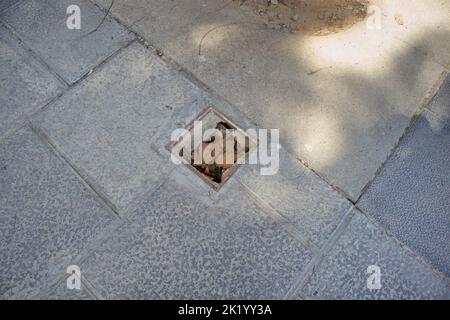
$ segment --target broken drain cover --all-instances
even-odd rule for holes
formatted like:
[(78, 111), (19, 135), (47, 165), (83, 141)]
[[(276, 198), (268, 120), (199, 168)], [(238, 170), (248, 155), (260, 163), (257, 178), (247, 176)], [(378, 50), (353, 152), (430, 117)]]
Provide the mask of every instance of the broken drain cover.
[(172, 154), (185, 164), (198, 176), (217, 192), (232, 175), (236, 172), (240, 165), (246, 161), (256, 145), (256, 139), (252, 137), (220, 112), (213, 107), (210, 107), (201, 113), (195, 119), (178, 138), (175, 142), (170, 143), (167, 147)]

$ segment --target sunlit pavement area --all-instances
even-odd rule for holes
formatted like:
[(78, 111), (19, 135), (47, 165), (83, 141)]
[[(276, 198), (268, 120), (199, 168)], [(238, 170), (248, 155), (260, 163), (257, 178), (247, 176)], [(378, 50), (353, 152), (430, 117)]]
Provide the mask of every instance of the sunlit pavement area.
[[(268, 27), (260, 15), (232, 0), (90, 0), (0, 0), (0, 297), (8, 299), (450, 299), (450, 75), (450, 1), (441, 0), (383, 0), (369, 1), (381, 9), (381, 29), (369, 29), (364, 20), (343, 31), (322, 36), (288, 32)], [(243, 165), (217, 193), (184, 166), (173, 165), (167, 147), (174, 129), (186, 127), (201, 111), (211, 105), (244, 128), (280, 129), (280, 171), (274, 176), (262, 176), (257, 165)], [(67, 28), (68, 6), (77, 4), (81, 10), (81, 30)], [(67, 289), (68, 266), (80, 266), (81, 291)], [(380, 268), (380, 287), (370, 287), (371, 265)]]

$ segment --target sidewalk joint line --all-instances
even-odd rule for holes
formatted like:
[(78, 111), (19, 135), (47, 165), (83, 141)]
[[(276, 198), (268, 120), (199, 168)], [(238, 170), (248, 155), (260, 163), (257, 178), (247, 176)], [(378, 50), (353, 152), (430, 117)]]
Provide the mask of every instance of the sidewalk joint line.
[(303, 246), (307, 249), (313, 250), (314, 253), (319, 253), (319, 247), (308, 238), (302, 235), (292, 223), (283, 216), (275, 209), (268, 203), (255, 193), (243, 183), (237, 179), (238, 184), (249, 194), (258, 205), (261, 209), (264, 212), (271, 218), (288, 232), (291, 236), (300, 241)]
[(75, 167), (64, 153), (63, 151), (59, 149), (57, 145), (52, 140), (42, 127), (36, 124), (32, 121), (27, 122), (33, 131), (50, 149), (58, 158), (72, 170), (85, 187), (89, 190), (91, 190), (98, 200), (111, 210), (115, 217), (122, 218), (114, 204), (101, 192), (97, 190), (93, 183), (91, 183), (89, 178), (85, 177), (85, 175), (80, 172), (80, 170)]
[(450, 72), (444, 69), (438, 79), (433, 86), (428, 92), (420, 105), (412, 117), (410, 118), (408, 123), (404, 129), (402, 133), (388, 152), (385, 158), (381, 163), (379, 167), (372, 176), (361, 191), (357, 199), (354, 203), (356, 205), (371, 186), (380, 173), (383, 171), (384, 167), (388, 161), (392, 158), (395, 152), (401, 143), (410, 132), (417, 119), (422, 115), (439, 91), (445, 80)]
[(344, 233), (347, 229), (354, 215), (354, 206), (352, 206), (347, 212), (341, 220), (339, 224), (334, 231), (331, 236), (325, 243), (316, 255), (312, 259), (304, 269), (297, 279), (294, 281), (292, 286), (285, 295), (284, 300), (288, 300), (292, 298), (298, 292), (302, 293), (301, 291), (311, 278), (323, 260), (326, 256), (336, 244), (340, 238)]

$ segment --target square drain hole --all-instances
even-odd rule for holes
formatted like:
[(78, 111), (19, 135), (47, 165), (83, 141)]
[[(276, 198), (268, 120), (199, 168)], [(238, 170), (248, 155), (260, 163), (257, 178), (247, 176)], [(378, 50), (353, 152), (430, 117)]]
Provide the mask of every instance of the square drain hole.
[[(209, 107), (198, 115), (186, 128), (184, 134), (180, 135), (176, 141), (171, 143), (167, 146), (168, 150), (175, 156), (185, 163), (189, 168), (193, 172), (217, 192), (238, 169), (240, 165), (247, 160), (257, 144), (256, 139), (247, 134), (244, 130), (240, 128), (231, 120), (219, 111), (213, 107)], [(194, 138), (195, 135), (201, 133), (201, 137)]]

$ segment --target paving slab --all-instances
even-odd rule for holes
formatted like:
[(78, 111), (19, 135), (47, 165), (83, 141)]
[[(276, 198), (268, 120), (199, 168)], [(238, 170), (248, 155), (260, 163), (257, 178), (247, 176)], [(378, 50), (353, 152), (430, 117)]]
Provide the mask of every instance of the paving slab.
[[(450, 139), (450, 117), (449, 100), (445, 99), (448, 94), (448, 81), (430, 107), (438, 113), (433, 113), (427, 110), (418, 118), (393, 155), (387, 162), (371, 186), (358, 203), (358, 207), (375, 218), (411, 249), (426, 259), (436, 268), (450, 278)], [(448, 112), (445, 117), (445, 108)]]
[(12, 130), (20, 126), (27, 117), (38, 110), (62, 92), (63, 86), (57, 81), (55, 77), (32, 57), (26, 51), (20, 44), (19, 40), (12, 35), (4, 26), (0, 24), (0, 80), (1, 84), (0, 89), (0, 139)]
[[(169, 67), (158, 57), (138, 43), (134, 43), (108, 62), (99, 72), (91, 76), (52, 105), (35, 119), (35, 122), (88, 181), (101, 193), (124, 215), (163, 182), (170, 167), (164, 164), (171, 158), (162, 158), (154, 149), (154, 145), (158, 144), (157, 138), (160, 128), (169, 123), (174, 112), (188, 106), (197, 105), (203, 108), (209, 105), (204, 101), (205, 93), (183, 77), (175, 70)], [(170, 131), (164, 138), (164, 143), (170, 143)]]
[(81, 254), (89, 251), (89, 246), (93, 244), (93, 239), (113, 225), (115, 220), (115, 215), (97, 200), (92, 191), (88, 190), (68, 167), (28, 128), (22, 128), (0, 145), (0, 190), (0, 218), (3, 241), (5, 230), (7, 237), (7, 250), (2, 246), (0, 295), (4, 297), (29, 298), (34, 296), (52, 284), (58, 275), (65, 273), (68, 266), (75, 263)]
[(82, 264), (82, 271), (103, 298), (110, 299), (122, 298), (143, 299), (153, 298), (166, 299), (216, 299), (225, 298), (246, 299), (283, 298), (298, 275), (312, 258), (312, 254), (298, 241), (285, 231), (283, 227), (269, 216), (240, 188), (230, 190), (217, 204), (212, 204), (199, 198), (195, 191), (170, 180), (139, 207), (129, 219), (134, 222), (124, 227)]
[[(309, 281), (301, 291), (301, 296), (310, 299), (450, 299), (450, 284), (441, 278), (428, 266), (419, 261), (408, 252), (401, 248), (397, 242), (386, 235), (385, 231), (372, 223), (359, 211), (355, 210), (354, 216), (345, 232), (315, 270)], [(378, 266), (380, 270), (381, 289), (369, 289), (367, 285), (368, 279), (372, 273), (367, 273), (368, 267), (373, 265)]]
[(332, 188), (294, 157), (281, 148), (280, 153), (280, 169), (276, 175), (261, 175), (261, 165), (248, 165), (250, 169), (236, 178), (245, 185), (246, 189), (260, 199), (268, 204), (285, 219), (290, 222), (307, 241), (319, 247), (323, 246), (331, 236), (350, 209), (352, 205), (345, 197)]
[[(92, 69), (130, 41), (132, 37), (127, 30), (114, 21), (108, 18), (103, 21), (104, 13), (89, 1), (79, 0), (62, 0), (58, 1), (48, 0), (26, 0), (21, 4), (3, 12), (0, 19), (4, 21), (14, 29), (25, 43), (30, 47), (67, 82), (70, 84), (75, 82)], [(80, 30), (68, 29), (66, 22), (69, 16), (65, 13), (70, 5), (79, 5), (81, 12), (81, 26)]]
[[(375, 173), (403, 132), (408, 122), (441, 75), (445, 67), (414, 46), (422, 40), (433, 45), (432, 50), (449, 35), (444, 27), (438, 38), (434, 30), (434, 20), (425, 31), (407, 33), (400, 39), (388, 28), (401, 27), (397, 24), (386, 24), (383, 30), (370, 31), (363, 22), (344, 32), (322, 37), (310, 37), (300, 33), (292, 34), (266, 28), (265, 23), (260, 17), (242, 9), (236, 2), (218, 0), (208, 1), (196, 0), (164, 1), (115, 1), (112, 11), (116, 16), (238, 108), (261, 127), (281, 129), (281, 136), (287, 148), (306, 162), (329, 181), (343, 190), (355, 201)], [(438, 17), (437, 24), (448, 26), (450, 20), (442, 21), (442, 10), (433, 10)], [(110, 1), (96, 0), (103, 6), (108, 6)], [(404, 3), (403, 11), (407, 12), (411, 6)]]

